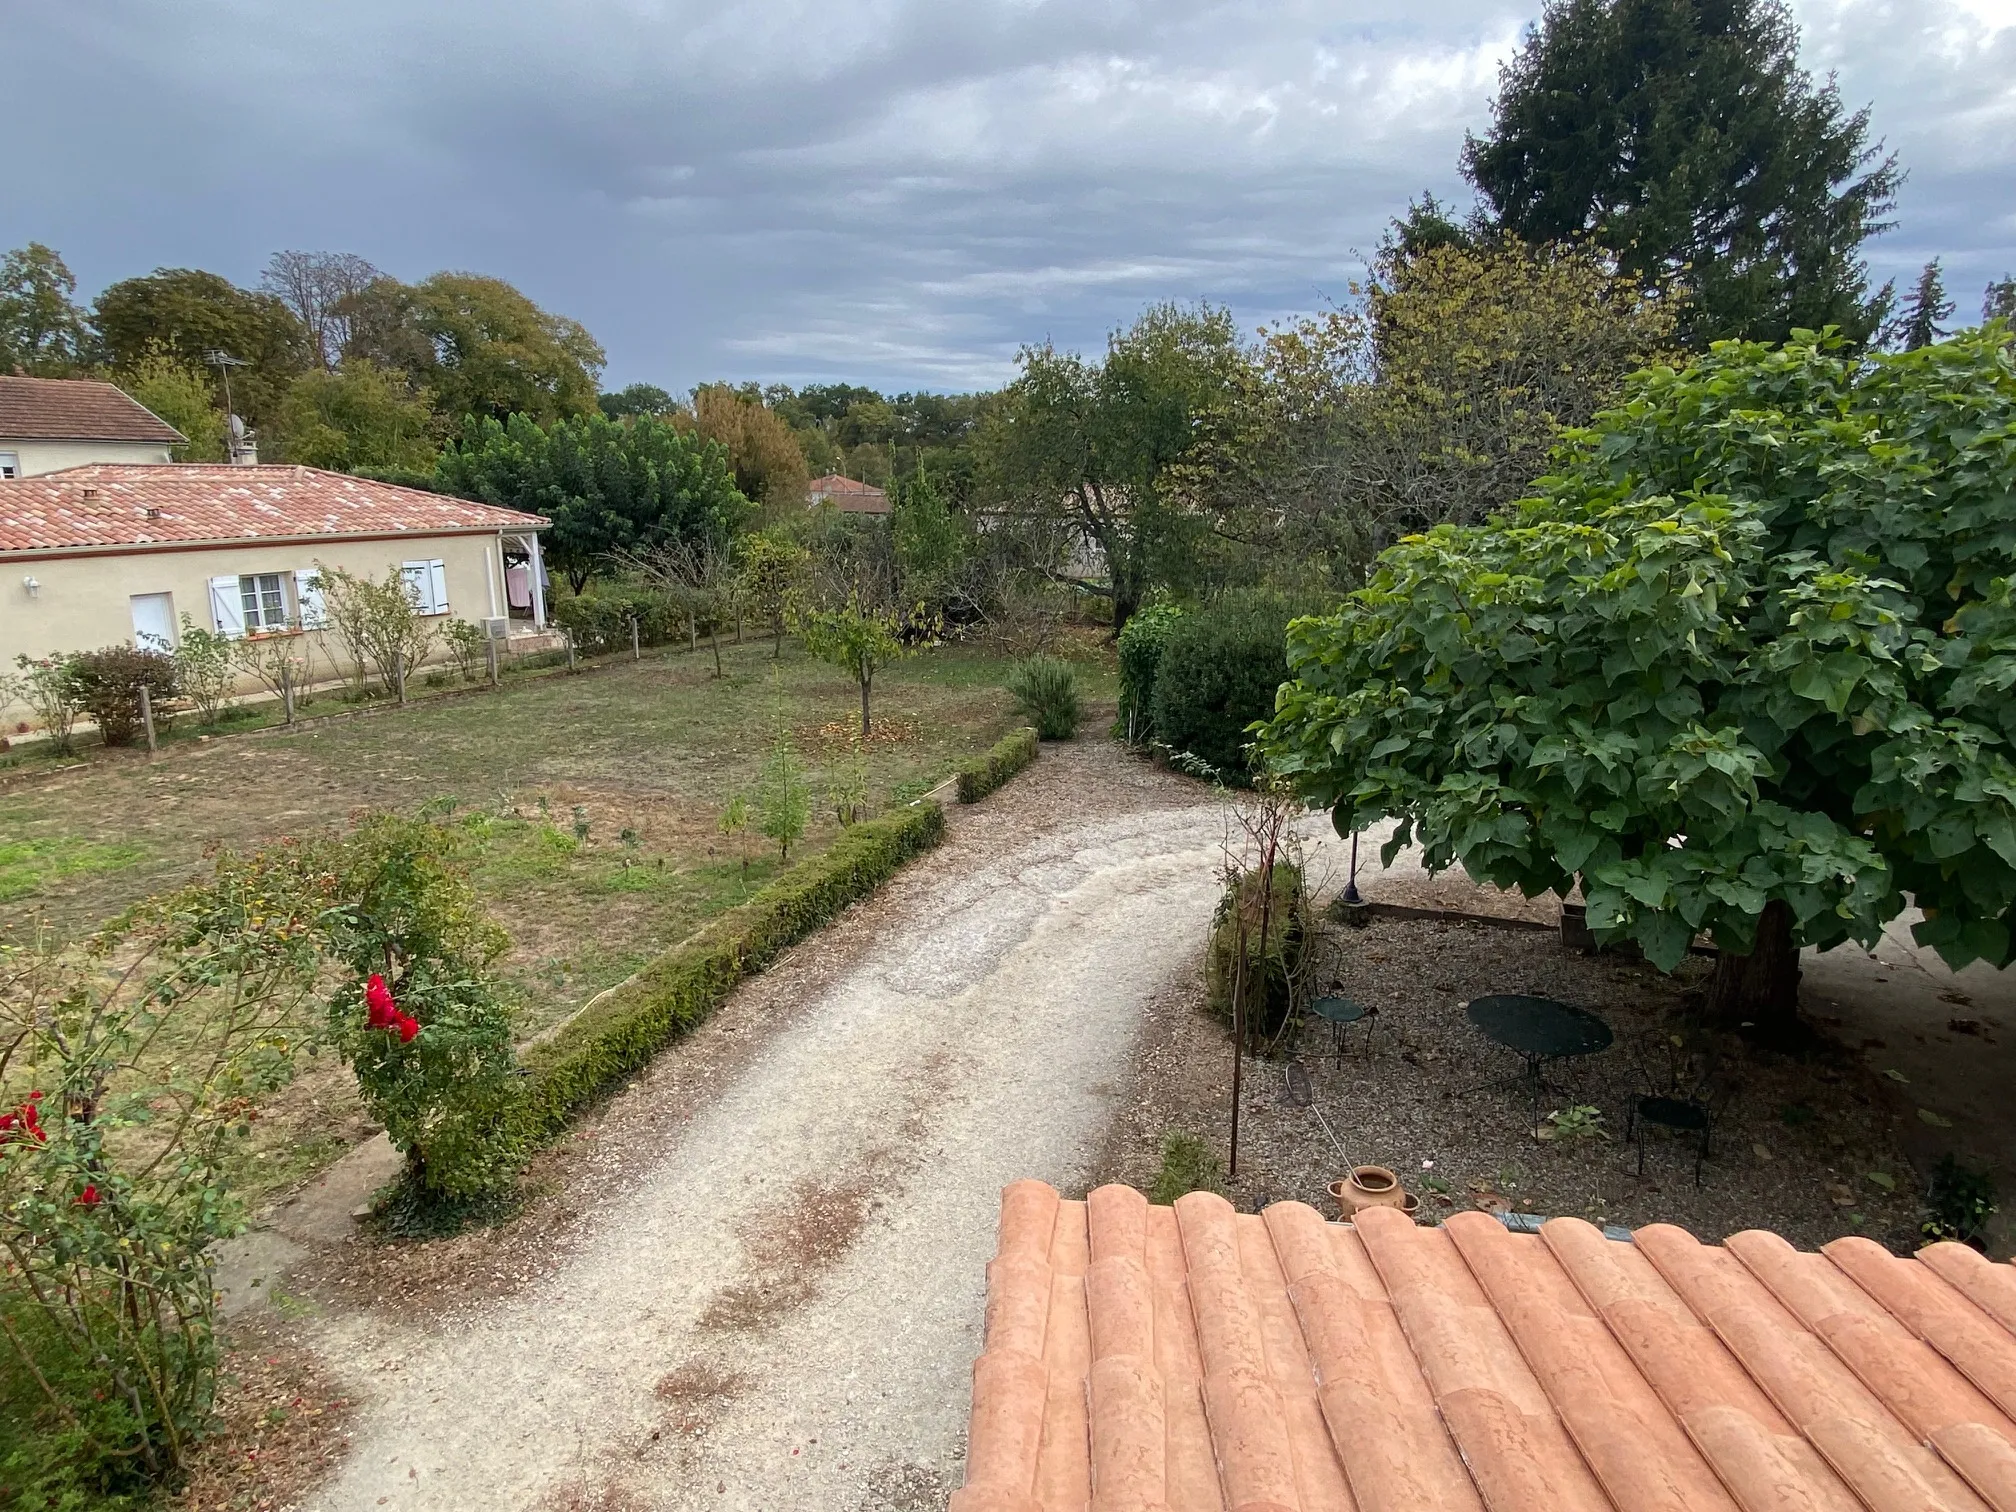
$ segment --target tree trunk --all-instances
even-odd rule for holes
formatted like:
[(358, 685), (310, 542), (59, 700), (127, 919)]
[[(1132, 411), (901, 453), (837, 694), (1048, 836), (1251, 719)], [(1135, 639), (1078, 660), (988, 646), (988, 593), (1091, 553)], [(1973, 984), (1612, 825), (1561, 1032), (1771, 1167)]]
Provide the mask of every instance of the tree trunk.
[(773, 623), (773, 660), (781, 661), (781, 652), (784, 633), (784, 623), (781, 613)]
[(870, 691), (871, 681), (870, 677), (865, 676), (860, 679), (861, 711), (861, 732), (864, 739), (868, 737), (870, 730)]
[(1709, 1022), (1725, 1029), (1749, 1028), (1760, 1038), (1777, 1041), (1796, 1037), (1800, 974), (1799, 949), (1793, 938), (1793, 915), (1787, 902), (1769, 901), (1760, 917), (1753, 948), (1746, 956), (1720, 951), (1709, 985), (1706, 1009)]
[(710, 645), (712, 650), (714, 665), (714, 677), (719, 678), (723, 676), (723, 671), (721, 663), (719, 634), (717, 626), (710, 630)]

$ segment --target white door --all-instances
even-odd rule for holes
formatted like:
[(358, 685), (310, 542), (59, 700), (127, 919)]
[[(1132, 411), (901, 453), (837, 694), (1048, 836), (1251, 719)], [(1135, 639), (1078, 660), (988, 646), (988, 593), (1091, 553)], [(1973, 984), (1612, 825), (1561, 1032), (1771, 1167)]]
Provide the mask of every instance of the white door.
[(169, 593), (133, 595), (130, 600), (135, 644), (145, 649), (171, 650), (175, 642), (175, 626), (172, 597)]

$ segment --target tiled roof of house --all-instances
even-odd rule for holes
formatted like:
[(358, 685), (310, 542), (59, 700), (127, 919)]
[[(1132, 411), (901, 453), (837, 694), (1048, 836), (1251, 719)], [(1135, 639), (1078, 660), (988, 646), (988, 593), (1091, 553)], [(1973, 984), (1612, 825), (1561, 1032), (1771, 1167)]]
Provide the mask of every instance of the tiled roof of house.
[(815, 503), (826, 501), (842, 512), (871, 513), (890, 513), (891, 508), (886, 491), (874, 486), (836, 474), (828, 474), (812, 480), (808, 486), (808, 501)]
[(96, 464), (0, 483), (0, 552), (55, 551), (88, 548), (149, 548), (220, 541), (409, 534), (416, 536), (534, 528), (548, 523), (539, 516), (308, 467), (279, 465), (167, 464)]
[(186, 441), (184, 436), (109, 382), (0, 376), (0, 439), (151, 442), (172, 445)]
[(1796, 1512), (2016, 1509), (2016, 1271), (1949, 1243), (1905, 1260), (1857, 1237), (1806, 1254), (1762, 1231), (1706, 1246), (1673, 1226), (1649, 1226), (1627, 1244), (1571, 1218), (1516, 1235), (1484, 1213), (1461, 1213), (1430, 1229), (1389, 1208), (1361, 1211), (1353, 1225), (1330, 1224), (1299, 1202), (1244, 1216), (1210, 1193), (1158, 1208), (1121, 1186), (1069, 1203), (1038, 1182), (1005, 1189), (997, 1257), (989, 1268), (985, 1351), (975, 1367), (967, 1478), (951, 1512)]

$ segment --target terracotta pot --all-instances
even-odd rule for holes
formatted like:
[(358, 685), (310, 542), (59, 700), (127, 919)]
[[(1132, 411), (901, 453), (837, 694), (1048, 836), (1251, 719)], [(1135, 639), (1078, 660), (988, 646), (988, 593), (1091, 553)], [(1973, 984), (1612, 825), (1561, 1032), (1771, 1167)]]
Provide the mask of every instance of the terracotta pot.
[(1403, 1193), (1403, 1198), (1399, 1209), (1409, 1217), (1417, 1217), (1420, 1207), (1420, 1199), (1415, 1193)]
[(1341, 1217), (1348, 1220), (1361, 1208), (1376, 1206), (1402, 1208), (1407, 1198), (1394, 1172), (1387, 1168), (1375, 1166), (1362, 1166), (1353, 1169), (1349, 1177), (1330, 1183), (1329, 1191), (1338, 1204)]

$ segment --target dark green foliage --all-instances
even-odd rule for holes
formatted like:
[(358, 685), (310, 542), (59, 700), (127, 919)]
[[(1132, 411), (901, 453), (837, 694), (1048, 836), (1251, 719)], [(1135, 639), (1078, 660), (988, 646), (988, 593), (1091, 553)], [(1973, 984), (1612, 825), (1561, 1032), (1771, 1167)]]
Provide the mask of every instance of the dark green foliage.
[(849, 827), (825, 852), (802, 862), (761, 889), (751, 900), (715, 918), (682, 943), (591, 1004), (551, 1039), (528, 1050), (524, 1060), (531, 1077), (518, 1109), (526, 1138), (550, 1137), (575, 1112), (648, 1063), (663, 1046), (703, 1021), (745, 977), (879, 887), (908, 860), (938, 844), (944, 831), (943, 811), (926, 803)]
[(1135, 742), (1150, 739), (1154, 733), (1152, 698), (1158, 664), (1170, 635), (1184, 613), (1179, 606), (1166, 602), (1147, 606), (1130, 619), (1117, 638), (1120, 688), (1119, 720), (1116, 732)]
[(1796, 329), (1837, 325), (1857, 342), (1869, 339), (1882, 312), (1868, 296), (1861, 244), (1883, 228), (1902, 174), (1869, 135), (1867, 110), (1846, 113), (1831, 80), (1819, 86), (1798, 66), (1798, 25), (1780, 0), (1549, 0), (1520, 52), (1502, 70), (1492, 130), (1465, 144), (1463, 170), (1489, 202), (1501, 227), (1535, 244), (1592, 237), (1649, 286), (1684, 267), (1694, 293), (1682, 330), (1694, 346), (1726, 337), (1783, 341)]
[(1930, 1184), (1928, 1200), (1929, 1212), (1921, 1230), (1926, 1240), (1953, 1240), (1982, 1248), (1987, 1225), (1997, 1211), (1996, 1184), (1990, 1173), (1964, 1166), (1950, 1152), (1943, 1157)]
[(1272, 715), (1277, 687), (1288, 678), (1284, 633), (1292, 612), (1283, 601), (1257, 596), (1232, 599), (1184, 614), (1169, 630), (1157, 662), (1150, 708), (1156, 741), (1174, 753), (1185, 753), (1209, 765), (1226, 782), (1240, 786), (1250, 781), (1249, 726)]
[(1632, 938), (1668, 970), (1702, 931), (1739, 957), (1753, 952), (1769, 904), (1791, 912), (1794, 943), (1826, 948), (1852, 938), (1871, 946), (1912, 897), (1927, 915), (1913, 935), (1953, 966), (2016, 961), (2016, 598), (2016, 370), (2007, 329), (1996, 324), (1910, 353), (1860, 358), (1831, 341), (1722, 346), (1684, 370), (1635, 378), (1624, 403), (1571, 442), (1517, 510), (1478, 527), (1443, 527), (1392, 546), (1338, 617), (1297, 621), (1289, 644), (1295, 676), (1265, 737), (1272, 763), (1349, 830), (1389, 815), (1403, 819), (1392, 845), (1420, 844), (1432, 869), (1460, 862), (1477, 879), (1535, 894), (1583, 883), (1590, 927), (1605, 944)]
[(109, 362), (115, 369), (129, 369), (151, 356), (166, 355), (202, 373), (208, 352), (219, 349), (247, 364), (231, 371), (232, 407), (256, 426), (276, 414), (288, 382), (311, 363), (309, 334), (281, 300), (272, 295), (238, 288), (220, 275), (200, 270), (159, 268), (149, 275), (120, 281), (104, 289), (95, 302), (93, 319)]
[(961, 765), (957, 774), (957, 798), (962, 803), (974, 803), (1004, 785), (1012, 776), (1035, 761), (1039, 752), (1039, 738), (1035, 729), (1023, 728), (1013, 732), (998, 742), (983, 756), (971, 759)]
[(443, 454), (437, 471), (441, 489), (457, 495), (549, 517), (554, 524), (543, 540), (547, 558), (579, 591), (612, 553), (645, 550), (671, 542), (726, 538), (741, 521), (749, 505), (736, 488), (723, 449), (650, 417), (618, 423), (599, 413), (556, 421), (546, 430), (526, 416), (466, 418), (460, 437)]
[(1159, 1205), (1172, 1205), (1181, 1197), (1196, 1190), (1222, 1194), (1226, 1191), (1222, 1162), (1201, 1137), (1181, 1131), (1172, 1131), (1163, 1139), (1161, 1167), (1147, 1194), (1150, 1202)]
[(1076, 669), (1068, 662), (1056, 657), (1036, 656), (1017, 663), (1005, 685), (1015, 701), (1017, 711), (1034, 726), (1041, 740), (1068, 740), (1074, 735), (1082, 713)]
[(1272, 900), (1267, 899), (1256, 870), (1247, 872), (1220, 899), (1206, 956), (1207, 1005), (1229, 1024), (1233, 1021), (1235, 994), (1243, 997), (1246, 1033), (1251, 1047), (1261, 1049), (1277, 1038), (1293, 1009), (1295, 985), (1302, 971), (1310, 927), (1302, 871), (1293, 865), (1275, 864), (1272, 873)]
[(144, 732), (139, 687), (146, 685), (158, 728), (166, 726), (171, 702), (178, 694), (176, 663), (168, 652), (122, 644), (73, 655), (65, 662), (64, 675), (71, 703), (97, 724), (102, 741), (109, 746), (131, 746)]
[[(352, 980), (333, 994), (328, 1005), (329, 1040), (354, 1068), (365, 1105), (408, 1161), (406, 1180), (417, 1195), (454, 1204), (509, 1190), (521, 1163), (511, 1110), (520, 1089), (508, 1011), (487, 969), (509, 944), (502, 930), (483, 913), (467, 875), (463, 830), (398, 815), (373, 815), (330, 854), (340, 906), (330, 916), (331, 951), (351, 969)], [(410, 1039), (367, 1022), (367, 979), (381, 973), (397, 1008), (420, 1022)]]
[(686, 639), (686, 622), (683, 609), (669, 594), (653, 588), (617, 583), (596, 583), (579, 596), (558, 598), (552, 603), (552, 619), (571, 634), (578, 649), (589, 654), (630, 649), (632, 620), (636, 620), (640, 645), (657, 645)]
[(679, 405), (667, 391), (656, 385), (641, 382), (631, 384), (619, 391), (601, 393), (597, 404), (603, 414), (612, 419), (640, 416), (663, 416), (675, 411)]

